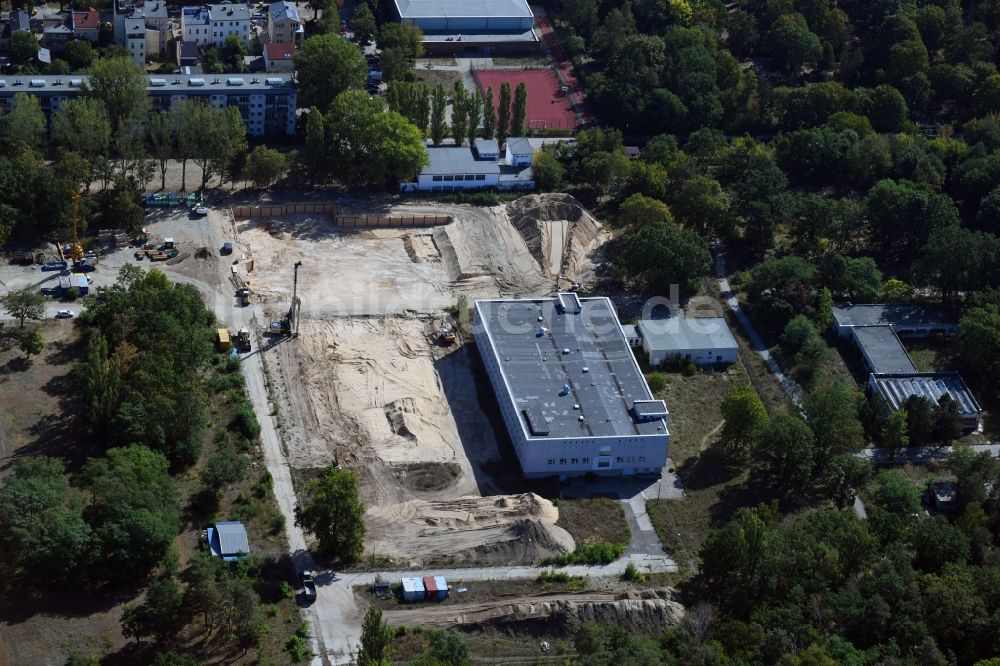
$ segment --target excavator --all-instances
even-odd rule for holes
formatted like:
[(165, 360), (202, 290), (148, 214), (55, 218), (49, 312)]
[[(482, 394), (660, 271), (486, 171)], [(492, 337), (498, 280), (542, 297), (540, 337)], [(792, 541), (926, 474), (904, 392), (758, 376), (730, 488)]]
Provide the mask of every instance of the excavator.
[(298, 271), (303, 262), (299, 261), (294, 264), (293, 291), (293, 296), (290, 308), (283, 319), (279, 321), (274, 321), (269, 324), (270, 331), (293, 337), (297, 337), (298, 333), (298, 324), (301, 306), (301, 301), (297, 295), (297, 281)]

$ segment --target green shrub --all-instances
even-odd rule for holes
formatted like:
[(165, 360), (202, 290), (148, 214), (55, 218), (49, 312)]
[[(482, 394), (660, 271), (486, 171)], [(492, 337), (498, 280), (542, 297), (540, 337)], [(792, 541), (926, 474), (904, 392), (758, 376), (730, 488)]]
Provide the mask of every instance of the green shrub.
[(243, 403), (237, 411), (234, 417), (231, 425), (242, 435), (249, 440), (256, 440), (260, 433), (261, 428), (254, 412), (249, 403)]
[(613, 545), (606, 542), (594, 542), (596, 543), (578, 545), (574, 551), (547, 558), (542, 561), (541, 565), (565, 566), (573, 564), (602, 565), (611, 563), (620, 557), (626, 548), (625, 544), (617, 544)]
[(666, 375), (661, 372), (655, 371), (649, 373), (646, 378), (650, 389), (655, 393), (660, 392), (666, 389), (668, 381)]
[(281, 581), (279, 588), (280, 595), (282, 599), (289, 599), (293, 598), (294, 594), (294, 590), (292, 586), (286, 581)]
[(297, 634), (295, 634), (288, 639), (285, 644), (285, 650), (290, 656), (292, 662), (297, 663), (304, 661), (310, 658), (312, 654), (305, 639)]
[(636, 566), (633, 562), (629, 562), (625, 570), (622, 575), (622, 579), (626, 581), (635, 581), (640, 582), (644, 579)]
[(286, 521), (285, 516), (279, 511), (273, 511), (269, 520), (270, 529), (273, 534), (277, 534), (284, 528)]
[(541, 583), (552, 582), (558, 582), (565, 583), (569, 582), (572, 578), (570, 575), (564, 572), (559, 572), (549, 569), (543, 569), (537, 578), (537, 582)]

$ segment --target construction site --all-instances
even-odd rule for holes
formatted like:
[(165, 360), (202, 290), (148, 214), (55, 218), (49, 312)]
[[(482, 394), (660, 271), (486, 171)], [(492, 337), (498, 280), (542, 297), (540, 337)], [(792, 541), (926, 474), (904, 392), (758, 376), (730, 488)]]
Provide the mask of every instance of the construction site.
[[(463, 304), (482, 297), (545, 294), (591, 282), (607, 236), (601, 227), (571, 196), (537, 194), (497, 207), (435, 206), (435, 213), (448, 215), (451, 223), (424, 227), (353, 228), (341, 226), (328, 214), (269, 215), (235, 220), (238, 244), (246, 256), (233, 270), (260, 311), (258, 323), (272, 402), (280, 418), (280, 434), (291, 467), (308, 470), (335, 462), (358, 473), (366, 512), (366, 553), (406, 566), (459, 562), (531, 564), (574, 547), (573, 538), (556, 524), (559, 510), (548, 501), (532, 493), (509, 493), (486, 471), (502, 459), (492, 423), (480, 406), (468, 335), (451, 315), (462, 298)], [(385, 213), (390, 219), (425, 214), (426, 208), (400, 205)]]

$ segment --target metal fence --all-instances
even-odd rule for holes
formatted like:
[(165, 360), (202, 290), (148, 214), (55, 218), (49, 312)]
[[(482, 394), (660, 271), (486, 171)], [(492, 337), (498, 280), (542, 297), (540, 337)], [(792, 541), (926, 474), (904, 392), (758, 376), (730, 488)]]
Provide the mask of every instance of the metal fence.
[(250, 206), (232, 206), (232, 212), (235, 218), (279, 217), (290, 214), (313, 214), (317, 213), (335, 215), (338, 206), (334, 203), (289, 202), (291, 203)]
[(452, 216), (442, 215), (403, 215), (399, 216), (337, 215), (333, 219), (338, 226), (353, 227), (424, 227), (445, 225), (450, 224), (453, 220)]

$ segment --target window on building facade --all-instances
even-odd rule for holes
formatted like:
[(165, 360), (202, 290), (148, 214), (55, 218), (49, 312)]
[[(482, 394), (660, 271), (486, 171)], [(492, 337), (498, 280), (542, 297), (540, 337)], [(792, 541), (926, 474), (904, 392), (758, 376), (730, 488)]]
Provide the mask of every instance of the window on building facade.
[(583, 457), (582, 460), (582, 464), (587, 465), (585, 464), (589, 464), (589, 458), (587, 457)]
[(561, 465), (565, 465), (566, 463), (566, 458), (560, 458), (559, 460), (559, 464)]
[(555, 459), (548, 459), (547, 464), (550, 465), (554, 465), (555, 463)]

